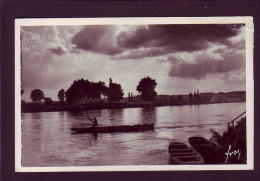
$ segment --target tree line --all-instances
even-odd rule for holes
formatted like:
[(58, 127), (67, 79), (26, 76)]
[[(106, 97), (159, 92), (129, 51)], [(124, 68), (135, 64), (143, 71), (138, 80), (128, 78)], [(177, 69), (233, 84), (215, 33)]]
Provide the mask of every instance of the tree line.
[[(92, 82), (83, 79), (75, 80), (66, 91), (63, 89), (59, 90), (57, 95), (60, 103), (63, 104), (67, 103), (68, 104), (74, 104), (95, 103), (99, 103), (102, 97), (106, 97), (109, 102), (118, 102), (123, 99), (124, 94), (121, 85), (118, 83), (114, 83), (110, 77), (109, 82), (109, 86), (106, 86), (104, 82), (98, 81), (100, 82)], [(156, 81), (148, 76), (141, 79), (138, 84), (136, 90), (141, 94), (141, 98), (146, 101), (154, 100), (157, 93), (155, 89), (157, 85)], [(40, 103), (43, 99), (46, 104), (52, 104), (53, 100), (49, 97), (45, 97), (45, 95), (43, 91), (39, 89), (35, 89), (31, 92), (30, 97), (34, 103)], [(128, 96), (128, 100), (133, 100), (133, 94), (129, 92)], [(20, 93), (23, 94), (24, 90)]]

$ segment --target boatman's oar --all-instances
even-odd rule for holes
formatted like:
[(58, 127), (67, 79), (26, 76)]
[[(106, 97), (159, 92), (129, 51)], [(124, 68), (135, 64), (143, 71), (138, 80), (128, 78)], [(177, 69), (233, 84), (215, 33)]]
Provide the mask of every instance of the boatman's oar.
[(87, 116), (89, 120), (89, 122), (90, 120), (93, 125), (94, 123), (91, 118)]

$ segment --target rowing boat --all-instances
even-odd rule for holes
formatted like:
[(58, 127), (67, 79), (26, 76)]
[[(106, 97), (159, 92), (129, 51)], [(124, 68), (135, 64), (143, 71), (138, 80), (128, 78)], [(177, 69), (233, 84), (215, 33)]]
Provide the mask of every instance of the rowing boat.
[(127, 125), (111, 126), (107, 126), (87, 127), (75, 128), (71, 128), (71, 130), (80, 133), (101, 133), (118, 132), (136, 132), (141, 131), (154, 130), (154, 124), (144, 124), (142, 125)]
[(219, 156), (218, 152), (219, 148), (219, 146), (217, 144), (202, 137), (194, 136), (196, 137), (190, 137), (189, 139), (189, 143), (192, 147), (194, 149), (204, 158), (205, 163), (209, 163), (210, 164), (218, 162)]
[(186, 144), (178, 142), (174, 142), (169, 144), (168, 151), (170, 154), (170, 164), (203, 164), (204, 162), (204, 161), (200, 154), (193, 149), (186, 145)]

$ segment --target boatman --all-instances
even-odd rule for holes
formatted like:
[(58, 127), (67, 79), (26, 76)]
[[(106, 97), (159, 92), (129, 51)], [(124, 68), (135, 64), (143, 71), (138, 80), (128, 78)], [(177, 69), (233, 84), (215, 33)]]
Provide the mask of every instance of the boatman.
[(95, 116), (92, 120), (90, 117), (88, 117), (89, 119), (92, 123), (92, 128), (98, 126), (98, 122)]

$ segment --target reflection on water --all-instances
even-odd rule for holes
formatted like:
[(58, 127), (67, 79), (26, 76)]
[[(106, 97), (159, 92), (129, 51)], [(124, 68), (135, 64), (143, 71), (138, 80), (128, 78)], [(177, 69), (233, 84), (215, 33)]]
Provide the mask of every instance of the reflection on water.
[(140, 116), (141, 120), (141, 124), (154, 123), (154, 125), (157, 121), (157, 108), (155, 107), (143, 107), (145, 108), (140, 108), (141, 112)]
[[(168, 164), (169, 157), (167, 149), (169, 142), (174, 140), (188, 143), (189, 136), (203, 136), (209, 139), (211, 135), (210, 128), (223, 133), (226, 129), (227, 123), (245, 110), (245, 103), (231, 103), (227, 104), (196, 105), (180, 106), (157, 107), (139, 108), (113, 109), (98, 110), (53, 112), (35, 113), (22, 113), (22, 166), (84, 166), (107, 165), (148, 165)], [(73, 134), (70, 130), (71, 127), (79, 127), (91, 125), (86, 117), (96, 117), (100, 125), (108, 126), (109, 125), (127, 125), (153, 123), (155, 124), (155, 130), (135, 133), (78, 134)]]

